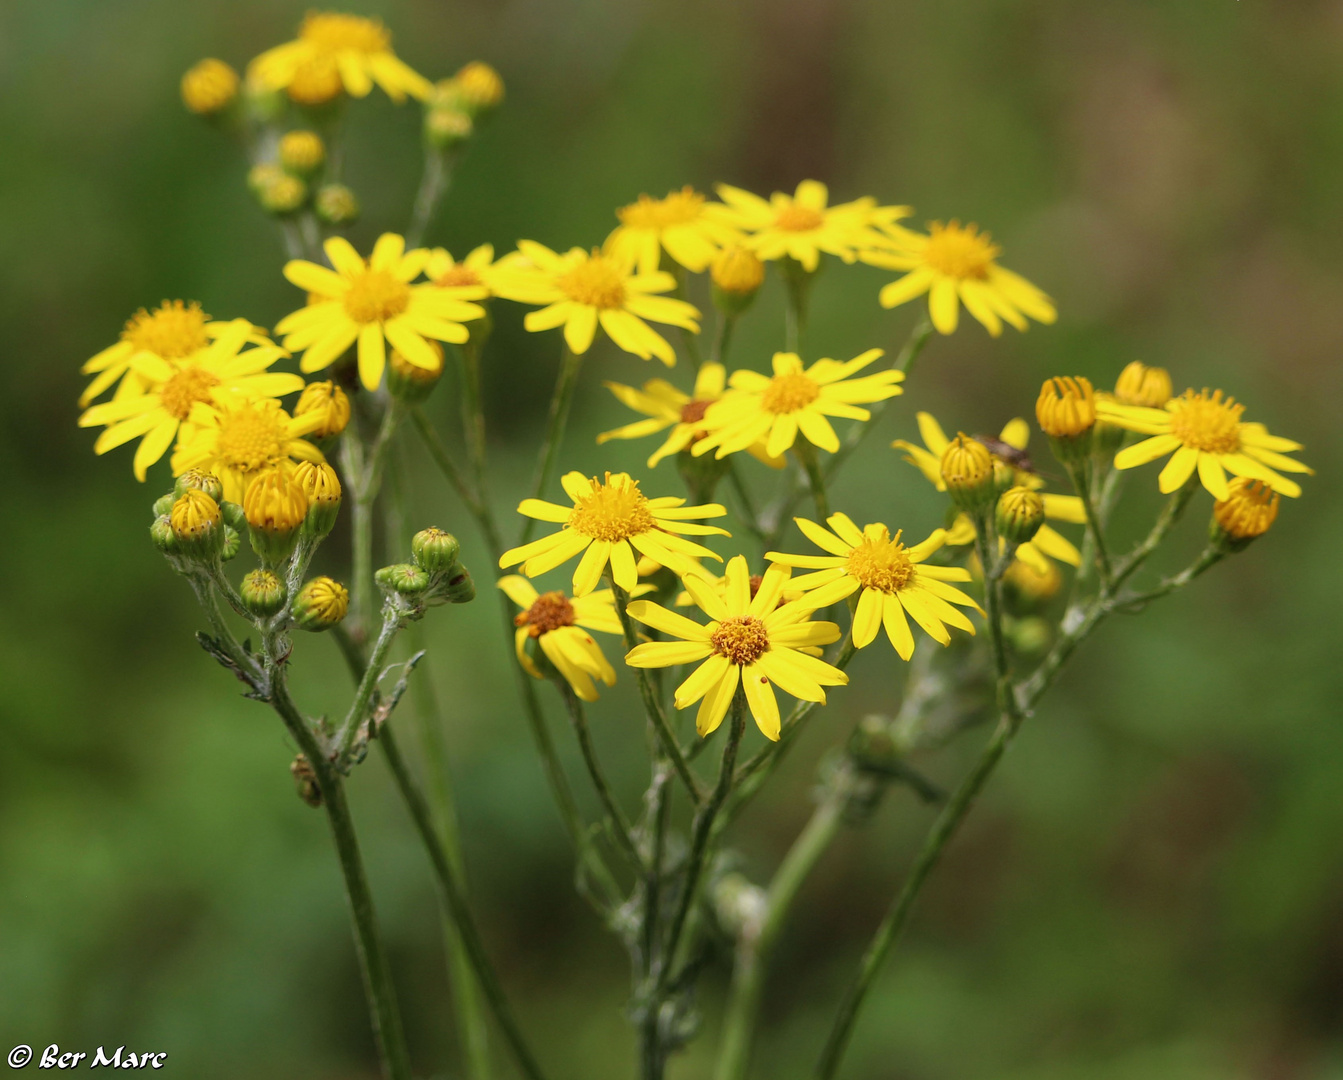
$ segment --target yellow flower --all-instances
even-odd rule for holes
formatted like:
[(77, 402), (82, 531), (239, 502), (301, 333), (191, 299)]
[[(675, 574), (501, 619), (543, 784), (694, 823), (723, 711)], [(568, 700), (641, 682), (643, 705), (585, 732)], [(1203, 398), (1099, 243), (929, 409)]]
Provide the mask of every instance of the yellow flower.
[(645, 275), (657, 272), (663, 249), (676, 262), (692, 272), (704, 272), (722, 247), (741, 239), (741, 233), (725, 220), (721, 204), (707, 203), (705, 197), (687, 185), (680, 192), (674, 191), (659, 200), (642, 193), (637, 201), (615, 211), (621, 223), (609, 236), (604, 246), (605, 253), (626, 267)]
[(357, 341), (359, 374), (366, 389), (376, 390), (384, 372), (388, 343), (412, 364), (432, 370), (440, 363), (426, 338), (457, 343), (467, 341), (468, 332), (461, 322), (482, 317), (484, 309), (466, 301), (486, 295), (482, 288), (444, 289), (432, 284), (410, 285), (431, 258), (428, 249), (404, 250), (404, 238), (388, 232), (379, 238), (367, 263), (343, 237), (327, 238), (323, 247), (335, 270), (302, 260), (287, 262), (283, 273), (290, 282), (310, 293), (309, 305), (285, 317), (276, 327), (291, 351), (305, 350), (299, 366), (306, 374), (326, 368)]
[(1159, 489), (1166, 494), (1180, 489), (1197, 469), (1201, 483), (1217, 500), (1228, 500), (1230, 493), (1226, 473), (1266, 482), (1273, 490), (1290, 497), (1300, 496), (1300, 486), (1275, 470), (1312, 474), (1313, 470), (1284, 453), (1303, 449), (1299, 443), (1270, 434), (1264, 424), (1241, 422), (1244, 406), (1219, 390), (1205, 390), (1197, 393), (1191, 389), (1168, 401), (1163, 409), (1139, 407), (1103, 400), (1096, 404), (1100, 418), (1119, 427), (1152, 436), (1120, 451), (1113, 460), (1116, 469), (1132, 468), (1172, 454), (1159, 476)]
[(214, 472), (221, 482), (225, 500), (241, 503), (248, 484), (259, 473), (299, 460), (320, 462), (325, 460), (320, 451), (303, 438), (321, 424), (323, 418), (319, 411), (292, 418), (273, 400), (246, 401), (239, 396), (218, 401), (212, 406), (199, 403), (193, 407), (191, 418), (194, 429), (189, 437), (181, 440), (170, 461), (174, 476), (194, 467)]
[(1273, 525), (1279, 510), (1280, 496), (1262, 481), (1238, 477), (1230, 482), (1228, 498), (1215, 502), (1213, 515), (1216, 526), (1232, 541), (1248, 541), (1264, 534)]
[(1116, 382), (1113, 397), (1123, 404), (1161, 409), (1172, 397), (1172, 384), (1169, 372), (1163, 368), (1145, 365), (1135, 359), (1123, 369)]
[(305, 583), (295, 598), (293, 608), (294, 623), (301, 629), (317, 632), (323, 631), (340, 622), (347, 614), (349, 603), (349, 594), (346, 587), (326, 576), (318, 576)]
[(803, 180), (792, 196), (776, 191), (768, 201), (745, 190), (724, 184), (717, 185), (716, 190), (726, 207), (723, 219), (749, 234), (744, 244), (766, 262), (791, 257), (809, 271), (816, 270), (821, 252), (834, 255), (853, 263), (858, 249), (871, 242), (870, 222), (876, 201), (868, 197), (835, 206), (828, 206), (828, 190), (825, 184), (814, 180)]
[(1063, 376), (1049, 378), (1044, 382), (1036, 403), (1036, 418), (1041, 430), (1056, 439), (1072, 440), (1090, 431), (1096, 421), (1096, 399), (1092, 385), (1084, 376)]
[(1027, 329), (1026, 315), (1046, 325), (1055, 322), (1056, 310), (1047, 295), (1020, 276), (997, 265), (995, 260), (1001, 250), (972, 224), (963, 228), (955, 219), (948, 224), (930, 223), (928, 236), (901, 228), (892, 231), (891, 249), (869, 248), (860, 254), (863, 261), (882, 268), (908, 271), (905, 276), (883, 287), (878, 297), (883, 307), (892, 308), (928, 292), (930, 317), (935, 327), (943, 334), (953, 334), (958, 324), (960, 303), (994, 336), (1000, 335), (1004, 319), (1021, 332)]
[(974, 635), (974, 626), (953, 604), (979, 609), (975, 601), (948, 582), (971, 580), (965, 568), (926, 565), (924, 561), (945, 544), (945, 530), (938, 529), (921, 544), (908, 547), (882, 523), (867, 524), (861, 532), (847, 515), (835, 513), (826, 520), (830, 530), (804, 518), (793, 519), (807, 538), (830, 554), (813, 556), (767, 552), (765, 558), (784, 566), (814, 568), (814, 572), (794, 581), (794, 585), (807, 591), (796, 604), (814, 609), (826, 607), (861, 590), (853, 617), (852, 632), (854, 646), (861, 649), (875, 640), (883, 624), (890, 642), (902, 659), (909, 660), (914, 650), (914, 640), (906, 618), (906, 612), (935, 640), (945, 646), (951, 642), (945, 623)]
[(727, 510), (719, 504), (684, 506), (685, 499), (670, 497), (648, 499), (627, 473), (606, 473), (603, 481), (570, 471), (560, 481), (575, 505), (569, 508), (537, 499), (525, 499), (519, 506), (519, 513), (539, 520), (564, 524), (560, 531), (504, 553), (499, 562), (501, 569), (521, 563), (527, 577), (536, 577), (583, 553), (573, 576), (573, 596), (582, 598), (593, 591), (609, 561), (614, 582), (628, 592), (639, 584), (634, 550), (681, 574), (695, 574), (699, 569), (696, 558), (722, 559), (708, 549), (679, 535), (731, 535), (725, 530), (691, 520), (723, 516)]
[(140, 437), (132, 466), (137, 479), (144, 482), (147, 468), (162, 457), (180, 431), (188, 438), (192, 427), (192, 410), (198, 405), (208, 406), (230, 398), (249, 400), (278, 397), (304, 388), (301, 375), (266, 371), (285, 351), (270, 344), (240, 351), (255, 336), (254, 328), (247, 320), (239, 319), (219, 327), (223, 332), (211, 343), (181, 359), (170, 361), (145, 350), (135, 354), (130, 368), (142, 388), (141, 394), (124, 395), (91, 407), (79, 418), (80, 427), (105, 426), (93, 449), (98, 455)]
[(450, 80), (456, 99), (472, 113), (497, 107), (504, 100), (505, 88), (501, 75), (490, 65), (481, 61), (472, 61), (463, 66)]
[(534, 241), (520, 241), (518, 255), (496, 277), (494, 288), (499, 297), (545, 307), (527, 314), (523, 324), (532, 332), (563, 326), (566, 343), (571, 351), (580, 355), (590, 348), (599, 323), (619, 348), (647, 360), (656, 355), (668, 368), (675, 365), (675, 354), (670, 344), (643, 320), (672, 324), (697, 333), (699, 310), (685, 301), (651, 294), (668, 292), (675, 287), (675, 279), (668, 273), (632, 273), (610, 255), (573, 248), (561, 255)]
[(849, 679), (842, 671), (801, 650), (837, 641), (840, 629), (833, 623), (808, 621), (813, 610), (796, 604), (777, 605), (790, 576), (786, 567), (771, 567), (752, 598), (746, 559), (737, 555), (727, 564), (725, 595), (719, 596), (704, 581), (687, 576), (684, 584), (711, 622), (702, 625), (647, 600), (630, 603), (630, 616), (681, 641), (653, 641), (636, 646), (625, 657), (627, 665), (643, 669), (702, 662), (675, 691), (674, 703), (679, 710), (701, 700), (696, 719), (697, 732), (704, 737), (719, 727), (740, 685), (759, 730), (772, 741), (780, 739), (781, 719), (773, 685), (801, 700), (825, 703), (825, 686), (845, 685)]
[(543, 676), (526, 649), (528, 639), (536, 640), (542, 651), (582, 700), (593, 701), (599, 697), (593, 680), (600, 679), (607, 687), (615, 684), (616, 675), (597, 642), (587, 630), (594, 630), (619, 635), (623, 633), (611, 589), (600, 590), (582, 597), (570, 598), (562, 590), (540, 594), (530, 582), (518, 575), (508, 575), (498, 580), (498, 587), (523, 610), (515, 617), (515, 649), (518, 661), (529, 674), (538, 679)]
[(746, 449), (764, 439), (766, 456), (779, 457), (792, 447), (799, 432), (811, 443), (831, 453), (839, 449), (839, 440), (827, 416), (866, 421), (872, 414), (857, 404), (878, 402), (903, 392), (896, 384), (905, 378), (901, 371), (890, 369), (859, 378), (849, 378), (883, 355), (882, 349), (872, 349), (845, 363), (824, 357), (804, 371), (800, 358), (794, 353), (774, 353), (772, 378), (750, 370), (736, 370), (729, 380), (732, 390), (707, 410), (704, 421), (711, 434), (694, 445), (692, 453), (699, 456), (716, 447), (718, 458)]
[(293, 414), (296, 418), (313, 412), (320, 415), (322, 422), (309, 433), (314, 437), (321, 439), (333, 437), (342, 433), (350, 420), (351, 406), (347, 393), (332, 380), (308, 382), (294, 407)]
[(289, 89), (295, 80), (312, 81), (315, 73), (335, 72), (345, 91), (355, 97), (365, 97), (376, 82), (393, 101), (401, 103), (407, 94), (424, 101), (431, 92), (432, 84), (400, 60), (392, 50), (390, 33), (379, 20), (339, 13), (309, 12), (301, 23), (297, 39), (266, 51), (251, 61), (247, 78), (268, 90)]
[[(707, 569), (702, 569), (697, 577), (705, 583), (713, 593), (721, 598), (726, 598), (727, 580), (726, 574), (720, 576)], [(776, 606), (796, 600), (803, 596), (804, 590), (798, 587), (795, 581), (788, 581)], [(679, 608), (695, 605), (695, 600), (688, 590), (684, 589), (675, 596), (674, 605)], [(764, 580), (763, 574), (750, 573), (749, 578), (750, 595), (753, 600)], [(819, 647), (803, 647), (802, 651), (818, 656), (823, 653)]]
[(198, 62), (182, 76), (180, 87), (183, 102), (191, 112), (204, 116), (211, 116), (223, 111), (236, 99), (239, 83), (239, 77), (235, 70), (225, 62), (214, 58), (207, 58)]
[[(212, 321), (196, 301), (166, 300), (152, 311), (141, 309), (126, 322), (117, 343), (101, 351), (84, 363), (81, 373), (97, 375), (80, 396), (79, 405), (84, 407), (124, 375), (138, 357), (146, 354), (167, 361), (181, 360), (203, 349), (229, 327), (232, 323)], [(131, 378), (117, 393), (140, 393), (143, 387), (138, 379)], [(270, 343), (263, 329), (254, 326), (249, 340), (258, 345)]]
[(494, 295), (491, 283), (496, 267), (506, 266), (503, 260), (495, 262), (493, 258), (494, 250), (492, 245), (484, 244), (473, 249), (460, 261), (456, 261), (446, 249), (440, 247), (431, 250), (430, 257), (425, 267), (425, 276), (431, 283), (442, 288), (463, 288), (480, 289), (482, 298)]
[[(935, 418), (930, 413), (918, 412), (916, 416), (924, 446), (919, 446), (904, 440), (895, 440), (891, 446), (905, 451), (905, 459), (915, 466), (940, 492), (946, 490), (940, 469), (942, 456), (950, 442)], [(1049, 557), (1076, 567), (1081, 563), (1080, 552), (1069, 540), (1048, 525), (1042, 525), (1030, 542), (1018, 546), (1016, 556), (1042, 576), (1049, 572)], [(1046, 484), (1030, 467), (1030, 459), (1025, 455), (1031, 430), (1024, 419), (1014, 418), (1005, 425), (998, 437), (1003, 453), (1009, 456), (998, 458), (1014, 468), (1014, 484), (1038, 490)], [(1075, 524), (1085, 523), (1085, 510), (1079, 497), (1042, 493), (1046, 519)], [(952, 526), (945, 541), (949, 545), (962, 545), (974, 542), (974, 527), (968, 515), (960, 514)]]

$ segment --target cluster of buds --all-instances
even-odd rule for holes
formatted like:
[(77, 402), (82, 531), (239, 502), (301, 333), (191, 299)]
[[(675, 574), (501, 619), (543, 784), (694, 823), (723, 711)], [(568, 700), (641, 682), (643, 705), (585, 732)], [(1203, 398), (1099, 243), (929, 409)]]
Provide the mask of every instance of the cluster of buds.
[(467, 64), (452, 77), (438, 82), (426, 105), (424, 124), (425, 140), (438, 150), (449, 150), (467, 141), (484, 115), (496, 108), (504, 99), (504, 85), (498, 73), (490, 65), (478, 61)]
[(434, 526), (417, 532), (411, 541), (412, 561), (385, 566), (377, 571), (374, 578), (388, 600), (405, 618), (414, 619), (421, 617), (428, 606), (445, 603), (464, 603), (475, 599), (475, 589), (469, 571), (457, 561), (461, 545), (453, 535)]
[(213, 474), (190, 469), (177, 479), (174, 490), (158, 499), (153, 506), (154, 520), (150, 532), (153, 543), (183, 574), (202, 567), (211, 567), (235, 557), (240, 549), (240, 507), (222, 500), (222, 485)]

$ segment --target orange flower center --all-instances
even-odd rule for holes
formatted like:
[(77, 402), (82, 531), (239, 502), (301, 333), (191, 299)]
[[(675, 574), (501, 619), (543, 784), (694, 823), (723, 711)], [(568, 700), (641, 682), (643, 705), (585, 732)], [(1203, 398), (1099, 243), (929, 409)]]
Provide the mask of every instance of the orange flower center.
[(824, 224), (824, 215), (820, 211), (794, 203), (791, 203), (778, 212), (774, 224), (777, 229), (789, 232), (804, 232), (816, 230)]
[(662, 199), (654, 199), (646, 195), (641, 195), (636, 203), (620, 208), (616, 213), (623, 224), (630, 227), (658, 230), (694, 221), (699, 215), (706, 198), (687, 185), (679, 192), (673, 192)]
[(409, 305), (411, 293), (409, 286), (384, 270), (366, 270), (352, 277), (343, 301), (346, 312), (357, 323), (365, 324), (384, 321), (403, 313)]
[(482, 283), (479, 274), (472, 268), (461, 262), (457, 262), (435, 280), (435, 284), (441, 287), (467, 287), (478, 286)]
[(847, 572), (864, 586), (889, 594), (896, 593), (907, 585), (914, 575), (914, 566), (904, 545), (900, 541), (900, 531), (892, 538), (883, 525), (881, 537), (874, 539), (865, 535), (863, 542), (852, 550), (848, 556)]
[(648, 506), (648, 500), (639, 489), (638, 482), (612, 483), (608, 474), (606, 483), (597, 482), (592, 493), (577, 500), (567, 522), (568, 527), (595, 540), (616, 542), (656, 529), (656, 522)]
[(1171, 403), (1171, 431), (1186, 446), (1202, 451), (1220, 454), (1235, 453), (1240, 449), (1240, 419), (1244, 406), (1236, 403), (1233, 397), (1223, 398), (1222, 391), (1218, 390), (1210, 392), (1206, 389), (1198, 394), (1188, 391)]
[(328, 51), (354, 50), (368, 54), (388, 51), (392, 36), (379, 21), (346, 14), (312, 12), (305, 17), (299, 31), (299, 38)]
[(194, 366), (177, 371), (160, 389), (160, 404), (170, 415), (180, 421), (186, 421), (195, 402), (211, 402), (210, 389), (221, 382), (220, 378), (200, 367)]
[(1000, 248), (991, 242), (987, 233), (980, 234), (974, 224), (963, 227), (954, 220), (945, 226), (938, 222), (931, 223), (929, 227), (930, 236), (922, 257), (925, 264), (938, 273), (957, 279), (984, 279), (994, 259), (1000, 252)]
[(625, 275), (615, 263), (595, 251), (592, 255), (557, 278), (555, 284), (567, 296), (576, 303), (601, 309), (614, 309), (623, 307), (625, 300)]
[(771, 648), (764, 622), (751, 616), (741, 616), (724, 619), (711, 635), (710, 640), (716, 654), (724, 656), (734, 665), (750, 665)]
[(800, 371), (773, 377), (762, 398), (762, 405), (767, 411), (779, 414), (794, 412), (803, 408), (816, 400), (820, 394), (820, 385)]
[(514, 621), (517, 626), (527, 626), (530, 637), (537, 638), (546, 633), (575, 623), (575, 614), (572, 604), (563, 592), (552, 591), (540, 595), (527, 611), (516, 616)]
[(691, 424), (697, 423), (702, 420), (708, 408), (713, 403), (708, 400), (691, 400), (681, 407), (680, 422)]
[(125, 325), (120, 337), (140, 349), (169, 360), (180, 359), (206, 346), (209, 340), (205, 328), (209, 318), (196, 302), (186, 304), (179, 300), (164, 302), (152, 312), (141, 309)]

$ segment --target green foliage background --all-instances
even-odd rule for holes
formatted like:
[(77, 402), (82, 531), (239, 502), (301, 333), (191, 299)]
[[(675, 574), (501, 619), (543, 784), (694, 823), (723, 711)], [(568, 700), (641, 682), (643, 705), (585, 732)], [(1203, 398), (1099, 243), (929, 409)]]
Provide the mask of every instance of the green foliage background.
[[(613, 224), (612, 208), (644, 192), (723, 179), (765, 192), (816, 175), (842, 199), (868, 193), (917, 206), (915, 221), (956, 216), (990, 227), (1014, 267), (1057, 297), (1060, 323), (992, 340), (975, 323), (934, 342), (842, 485), (837, 506), (925, 533), (941, 510), (887, 444), (928, 407), (954, 429), (989, 431), (1030, 410), (1042, 377), (1067, 371), (1106, 384), (1134, 356), (1171, 368), (1178, 385), (1218, 385), (1250, 403), (1250, 415), (1303, 442), (1318, 472), (1269, 537), (1170, 601), (1100, 632), (1027, 728), (926, 895), (911, 934), (870, 1002), (845, 1073), (854, 1080), (1302, 1080), (1343, 1076), (1343, 765), (1338, 404), (1343, 398), (1343, 6), (1336, 0), (945, 0), (468, 0), (373, 2), (359, 10), (387, 18), (405, 60), (435, 78), (478, 56), (502, 70), (510, 99), (471, 148), (435, 237), (457, 253), (481, 241), (595, 245)], [(250, 205), (237, 148), (179, 108), (177, 76), (203, 54), (241, 63), (290, 34), (305, 5), (277, 0), (13, 0), (0, 9), (0, 687), (0, 1043), (165, 1050), (179, 1077), (372, 1077), (376, 1068), (326, 824), (294, 797), (281, 729), (196, 648), (193, 600), (147, 543), (148, 505), (167, 483), (136, 484), (125, 452), (98, 461), (75, 424), (79, 363), (111, 341), (133, 309), (178, 295), (270, 326), (296, 304), (273, 227)], [(430, 678), (447, 728), (474, 900), (505, 979), (556, 1077), (628, 1075), (624, 957), (572, 892), (570, 859), (520, 717), (491, 598), (429, 618)], [(756, 1076), (806, 1076), (838, 995), (926, 825), (929, 812), (898, 791), (866, 828), (843, 835), (804, 892), (779, 953)], [(432, 882), (380, 762), (371, 758), (351, 787), (420, 1071), (458, 1074)], [(745, 870), (763, 880), (805, 818), (817, 759), (863, 711), (892, 709), (896, 661), (874, 649), (735, 835)], [(528, 473), (559, 348), (557, 334), (524, 335), (517, 308), (501, 312), (486, 375), (501, 509)], [(374, 97), (354, 108), (350, 179), (366, 206), (356, 243), (400, 227), (419, 173), (418, 110)], [(813, 352), (844, 357), (902, 342), (916, 312), (877, 308), (878, 272), (832, 264), (817, 286)], [(564, 467), (641, 467), (652, 444), (593, 446), (591, 434), (626, 419), (598, 379), (642, 380), (659, 372), (602, 345), (586, 369)], [(643, 780), (641, 727), (627, 680), (594, 711), (595, 732), (632, 805)], [(415, 519), (457, 530), (482, 584), (489, 576), (469, 521), (408, 442)], [(330, 642), (314, 637), (294, 657), (300, 689), (312, 711), (338, 707), (344, 679)], [(736, 341), (735, 363), (763, 367), (782, 329), (774, 283)], [(705, 1077), (726, 971), (707, 979), (704, 1038), (671, 1075)], [(1155, 507), (1155, 468), (1132, 483), (1132, 528)], [(922, 764), (953, 781), (982, 735)], [(1203, 499), (1169, 565), (1198, 546)], [(453, 390), (445, 385), (430, 408), (450, 424)], [(680, 490), (671, 471), (648, 484)]]

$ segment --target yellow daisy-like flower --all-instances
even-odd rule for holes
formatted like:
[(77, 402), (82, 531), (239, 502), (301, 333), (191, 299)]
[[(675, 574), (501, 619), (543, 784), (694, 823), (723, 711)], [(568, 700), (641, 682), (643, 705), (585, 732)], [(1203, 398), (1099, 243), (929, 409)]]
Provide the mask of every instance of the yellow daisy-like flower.
[(583, 354), (590, 348), (599, 324), (619, 348), (647, 360), (655, 356), (670, 368), (676, 363), (674, 349), (646, 320), (670, 324), (698, 333), (699, 310), (685, 301), (657, 295), (675, 289), (675, 279), (665, 272), (633, 273), (611, 255), (574, 248), (562, 255), (534, 241), (519, 241), (517, 258), (509, 262), (507, 270), (496, 275), (495, 292), (503, 298), (543, 307), (526, 315), (523, 326), (533, 333), (563, 326), (565, 340), (572, 353)]
[(433, 284), (410, 285), (432, 257), (427, 249), (404, 250), (404, 237), (388, 232), (379, 238), (367, 263), (343, 237), (328, 237), (323, 246), (334, 270), (300, 259), (286, 263), (283, 273), (291, 283), (309, 292), (309, 305), (285, 317), (276, 327), (290, 351), (303, 351), (300, 368), (307, 374), (329, 366), (357, 341), (359, 374), (366, 389), (373, 390), (379, 385), (386, 363), (386, 347), (388, 343), (413, 366), (436, 371), (441, 363), (426, 338), (455, 343), (465, 342), (470, 334), (461, 323), (484, 316), (484, 308), (467, 301), (487, 295), (483, 287), (442, 288)]
[(249, 400), (277, 397), (303, 389), (303, 379), (298, 375), (265, 370), (286, 352), (272, 344), (241, 351), (254, 336), (254, 328), (247, 320), (239, 319), (225, 326), (224, 332), (210, 344), (180, 361), (171, 362), (149, 352), (137, 353), (130, 368), (141, 384), (144, 392), (133, 396), (123, 396), (91, 407), (79, 418), (80, 427), (105, 426), (93, 449), (99, 455), (140, 437), (132, 466), (137, 479), (144, 482), (147, 468), (161, 458), (180, 431), (189, 436), (191, 411), (198, 404), (212, 404), (234, 396)]
[[(146, 356), (171, 362), (184, 359), (205, 348), (233, 323), (212, 321), (196, 301), (166, 300), (152, 311), (141, 309), (127, 321), (116, 343), (101, 351), (84, 363), (80, 372), (96, 376), (79, 397), (79, 406), (84, 407), (129, 371), (136, 360)], [(133, 377), (120, 386), (116, 395), (140, 393), (144, 385)], [(252, 325), (249, 339), (255, 344), (270, 344), (264, 329)]]
[(938, 529), (922, 543), (909, 547), (902, 543), (900, 530), (893, 537), (885, 524), (868, 524), (860, 531), (848, 516), (837, 512), (826, 519), (830, 530), (802, 517), (793, 519), (807, 538), (830, 554), (815, 556), (768, 552), (765, 558), (784, 566), (814, 568), (814, 572), (792, 582), (807, 592), (796, 604), (816, 610), (845, 599), (861, 589), (852, 624), (853, 644), (859, 649), (873, 643), (884, 624), (889, 641), (903, 660), (911, 659), (915, 646), (906, 613), (932, 638), (945, 646), (951, 644), (947, 624), (972, 634), (976, 633), (969, 619), (952, 604), (979, 609), (975, 601), (948, 582), (971, 580), (965, 568), (928, 565), (924, 561), (945, 544), (946, 531)]
[(799, 183), (793, 195), (776, 192), (767, 200), (745, 190), (724, 184), (717, 185), (716, 190), (726, 207), (724, 219), (749, 234), (743, 244), (765, 261), (791, 257), (809, 271), (816, 271), (821, 253), (836, 255), (847, 262), (854, 262), (857, 251), (872, 242), (870, 227), (876, 202), (869, 197), (834, 206), (828, 206), (829, 193), (825, 184), (814, 180), (805, 180)]
[(994, 336), (1000, 336), (1004, 320), (1020, 331), (1028, 329), (1027, 316), (1047, 325), (1056, 320), (1056, 310), (1048, 296), (1025, 279), (995, 263), (1001, 249), (973, 224), (963, 227), (955, 219), (949, 223), (931, 222), (927, 236), (901, 227), (886, 230), (892, 239), (890, 249), (868, 248), (860, 254), (863, 261), (880, 268), (909, 271), (903, 277), (883, 287), (878, 298), (883, 307), (891, 308), (928, 293), (930, 318), (939, 333), (952, 334), (957, 328), (961, 303)]
[(797, 699), (825, 703), (825, 687), (848, 684), (846, 673), (802, 650), (837, 641), (840, 629), (834, 623), (808, 621), (813, 610), (797, 603), (778, 605), (790, 575), (786, 567), (771, 566), (752, 598), (746, 559), (737, 555), (726, 565), (726, 589), (721, 596), (698, 578), (685, 578), (686, 587), (711, 621), (703, 625), (647, 600), (629, 604), (630, 616), (681, 641), (648, 642), (635, 647), (626, 656), (626, 664), (641, 669), (702, 662), (675, 691), (674, 703), (679, 710), (700, 701), (695, 725), (700, 736), (707, 736), (720, 725), (740, 685), (756, 725), (769, 740), (778, 741), (782, 724), (774, 684)]
[(776, 353), (773, 357), (773, 378), (751, 370), (736, 370), (729, 380), (732, 390), (707, 410), (704, 420), (711, 434), (693, 445), (692, 451), (697, 457), (716, 447), (718, 459), (764, 440), (766, 456), (778, 458), (793, 446), (799, 432), (815, 446), (833, 453), (839, 449), (839, 440), (827, 417), (839, 417), (865, 421), (872, 415), (857, 404), (878, 402), (902, 393), (903, 372), (891, 368), (866, 377), (850, 378), (884, 354), (882, 349), (872, 349), (845, 363), (824, 357), (805, 370), (799, 357), (792, 353)]
[(318, 448), (303, 438), (324, 423), (320, 411), (292, 418), (275, 400), (248, 401), (235, 395), (210, 405), (198, 402), (193, 407), (190, 419), (193, 429), (189, 437), (181, 439), (171, 459), (172, 474), (179, 475), (188, 469), (195, 468), (214, 473), (222, 483), (224, 499), (241, 504), (250, 480), (267, 470), (287, 467), (295, 461), (323, 462), (325, 458)]
[(473, 249), (460, 261), (455, 260), (443, 247), (432, 249), (424, 271), (426, 278), (433, 284), (441, 288), (483, 290), (482, 297), (495, 295), (491, 283), (496, 268), (507, 265), (501, 260), (495, 263), (493, 244), (483, 244)]
[[(727, 586), (726, 575), (719, 576), (707, 569), (703, 569), (697, 576), (717, 595), (725, 598)], [(788, 581), (776, 606), (799, 599), (804, 595), (804, 590), (797, 586), (796, 581)], [(694, 598), (687, 589), (683, 589), (674, 598), (674, 606), (680, 608), (689, 607), (695, 604)], [(752, 573), (749, 576), (750, 596), (754, 599), (764, 580), (764, 575)], [(802, 650), (819, 656), (823, 650), (804, 646)]]
[[(932, 414), (920, 411), (916, 416), (924, 447), (902, 440), (895, 440), (891, 445), (905, 452), (905, 459), (915, 466), (939, 491), (947, 490), (939, 465), (950, 441)], [(1081, 553), (1068, 539), (1048, 525), (1042, 525), (1030, 542), (1018, 545), (1016, 555), (1040, 575), (1049, 572), (1048, 557), (1075, 567), (1081, 564)], [(1042, 493), (1046, 519), (1073, 524), (1085, 524), (1085, 507), (1077, 496)], [(1010, 450), (1024, 453), (1029, 443), (1030, 427), (1024, 419), (1014, 418), (1005, 425), (997, 440)], [(958, 546), (975, 542), (975, 530), (969, 515), (960, 513), (948, 531), (945, 544)], [(998, 457), (1013, 469), (1014, 484), (1038, 491), (1046, 482), (1029, 469), (1018, 467), (1022, 459)]]
[(590, 479), (575, 471), (562, 476), (561, 484), (574, 503), (570, 508), (537, 499), (524, 499), (518, 508), (521, 515), (564, 525), (560, 531), (504, 553), (499, 562), (501, 569), (521, 563), (527, 577), (536, 577), (583, 553), (573, 576), (573, 595), (580, 598), (592, 592), (609, 562), (614, 582), (628, 592), (639, 584), (635, 550), (682, 575), (698, 573), (697, 558), (722, 559), (701, 544), (685, 539), (685, 535), (731, 535), (725, 530), (692, 520), (724, 516), (727, 510), (720, 504), (685, 506), (685, 499), (670, 497), (648, 499), (628, 473), (605, 474), (605, 480)]
[(698, 273), (706, 270), (720, 249), (741, 239), (741, 232), (725, 219), (723, 205), (708, 202), (705, 197), (688, 185), (678, 192), (674, 191), (659, 200), (642, 193), (637, 201), (615, 211), (621, 223), (609, 236), (604, 246), (605, 253), (628, 268), (636, 268), (640, 274), (652, 274), (658, 270), (662, 251), (688, 270)]
[(536, 641), (544, 654), (567, 681), (581, 700), (597, 701), (598, 695), (593, 679), (598, 679), (608, 686), (614, 685), (616, 677), (600, 646), (587, 630), (622, 635), (623, 629), (614, 606), (614, 593), (608, 589), (572, 599), (559, 590), (540, 594), (530, 582), (518, 575), (508, 575), (498, 580), (498, 587), (523, 610), (515, 617), (515, 649), (518, 661), (529, 674), (538, 679), (543, 676), (525, 647), (529, 639)]
[(1226, 500), (1231, 493), (1226, 474), (1261, 480), (1283, 495), (1296, 498), (1301, 492), (1300, 486), (1275, 470), (1312, 474), (1313, 469), (1284, 454), (1302, 449), (1300, 443), (1270, 434), (1264, 424), (1241, 422), (1244, 406), (1219, 390), (1196, 392), (1190, 388), (1160, 409), (1127, 405), (1111, 400), (1097, 400), (1098, 417), (1119, 427), (1152, 436), (1120, 451), (1113, 460), (1116, 469), (1132, 468), (1171, 454), (1159, 477), (1159, 489), (1168, 494), (1180, 489), (1197, 469), (1202, 486), (1218, 500)]
[[(308, 83), (329, 72), (339, 79), (338, 85), (354, 97), (365, 97), (376, 83), (395, 102), (403, 102), (408, 94), (421, 101), (428, 99), (433, 85), (399, 59), (391, 49), (391, 34), (379, 20), (341, 13), (309, 12), (301, 23), (297, 39), (268, 50), (255, 58), (248, 66), (248, 80), (269, 90), (288, 90), (297, 80)], [(299, 100), (306, 100), (311, 94), (301, 94)]]

